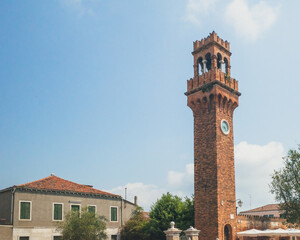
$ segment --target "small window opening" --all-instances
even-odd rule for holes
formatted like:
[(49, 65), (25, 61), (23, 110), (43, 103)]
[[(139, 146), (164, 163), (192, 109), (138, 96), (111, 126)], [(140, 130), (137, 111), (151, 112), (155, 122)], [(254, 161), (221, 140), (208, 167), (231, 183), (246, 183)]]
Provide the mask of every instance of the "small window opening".
[(204, 73), (203, 65), (203, 61), (202, 63), (203, 59), (201, 56), (198, 60), (198, 64), (197, 62), (198, 66), (198, 75), (200, 75)]
[(225, 68), (225, 72), (227, 75), (229, 71), (227, 70), (229, 70), (229, 66), (227, 58), (224, 58)]
[(211, 54), (209, 53), (207, 53), (205, 57), (206, 62), (207, 60), (206, 64), (206, 68), (208, 71), (211, 70)]

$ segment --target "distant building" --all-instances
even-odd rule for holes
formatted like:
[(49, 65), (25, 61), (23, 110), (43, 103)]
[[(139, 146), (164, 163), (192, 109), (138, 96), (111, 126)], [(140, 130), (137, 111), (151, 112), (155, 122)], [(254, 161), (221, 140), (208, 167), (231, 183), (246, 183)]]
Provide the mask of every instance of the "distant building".
[(283, 211), (279, 209), (279, 204), (269, 204), (264, 206), (249, 210), (240, 212), (237, 217), (238, 221), (238, 225), (237, 226), (238, 232), (252, 229), (256, 229), (261, 230), (270, 229), (287, 228), (286, 224), (286, 220), (283, 217)]
[(280, 210), (279, 204), (269, 204), (267, 205), (253, 209), (247, 211), (243, 211), (239, 213), (242, 215), (259, 216), (263, 217), (276, 218), (283, 217), (284, 210)]
[(43, 179), (28, 183), (7, 188), (0, 191), (0, 240), (57, 240), (61, 239), (61, 233), (56, 230), (56, 223), (64, 220), (65, 215), (71, 210), (79, 211), (85, 207), (99, 215), (104, 216), (108, 219), (107, 223), (107, 229), (108, 239), (115, 240), (119, 239), (119, 234), (121, 226), (130, 219), (132, 212), (137, 208), (137, 202), (132, 203), (121, 198), (121, 196), (95, 189), (92, 186), (79, 184), (52, 175)]

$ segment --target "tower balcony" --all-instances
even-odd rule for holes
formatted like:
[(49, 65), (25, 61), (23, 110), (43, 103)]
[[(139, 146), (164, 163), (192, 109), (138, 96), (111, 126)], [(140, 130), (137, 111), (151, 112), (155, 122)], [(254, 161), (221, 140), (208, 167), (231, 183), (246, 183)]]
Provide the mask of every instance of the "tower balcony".
[(231, 92), (232, 92), (238, 95), (242, 95), (238, 92), (238, 81), (235, 79), (230, 77), (230, 75), (221, 71), (220, 69), (213, 69), (200, 75), (194, 76), (196, 77), (189, 79), (191, 80), (187, 80), (187, 91), (184, 95), (189, 95), (200, 90), (205, 91), (206, 88), (215, 84), (216, 84), (220, 85)]

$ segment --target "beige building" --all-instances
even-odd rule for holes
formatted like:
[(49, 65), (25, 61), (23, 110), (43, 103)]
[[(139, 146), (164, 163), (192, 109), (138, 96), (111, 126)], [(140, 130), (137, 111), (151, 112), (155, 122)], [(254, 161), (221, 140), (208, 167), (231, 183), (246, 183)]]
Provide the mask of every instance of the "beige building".
[(264, 206), (253, 209), (247, 211), (243, 211), (239, 213), (242, 215), (255, 216), (267, 217), (272, 218), (278, 218), (283, 217), (284, 211), (282, 210), (280, 210), (280, 208), (279, 204), (267, 204), (269, 205), (264, 205)]
[(98, 215), (106, 217), (108, 239), (115, 240), (119, 239), (119, 233), (122, 226), (131, 216), (137, 205), (136, 201), (132, 203), (121, 198), (121, 196), (98, 190), (89, 185), (78, 184), (52, 175), (43, 179), (28, 183), (0, 190), (0, 240), (60, 240), (61, 234), (56, 228), (57, 222), (63, 221), (66, 214), (71, 210), (79, 211), (83, 208), (87, 208)]
[(238, 232), (246, 231), (252, 229), (261, 230), (265, 230), (267, 229), (272, 230), (282, 228), (286, 229), (287, 228), (286, 221), (284, 217), (284, 211), (280, 209), (280, 208), (279, 204), (269, 204), (257, 208), (245, 211), (240, 212), (238, 216), (237, 217), (238, 221), (238, 225), (237, 226)]

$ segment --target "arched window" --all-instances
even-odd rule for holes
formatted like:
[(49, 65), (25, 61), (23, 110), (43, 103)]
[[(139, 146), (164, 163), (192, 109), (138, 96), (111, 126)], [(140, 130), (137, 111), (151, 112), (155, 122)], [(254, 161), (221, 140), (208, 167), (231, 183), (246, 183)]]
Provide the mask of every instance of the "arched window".
[(198, 68), (198, 75), (200, 75), (204, 72), (203, 65), (203, 61), (202, 63), (203, 59), (202, 57), (199, 57), (197, 62)]
[(222, 57), (220, 53), (218, 53), (217, 56), (217, 68), (222, 70), (221, 67), (222, 69), (221, 60), (222, 62)]
[(211, 55), (212, 54), (208, 53), (205, 55), (205, 59), (207, 62), (206, 63), (206, 67), (208, 71), (211, 70)]
[(229, 65), (228, 67), (228, 61), (226, 57), (224, 58), (225, 68), (225, 72), (228, 73), (228, 69)]

